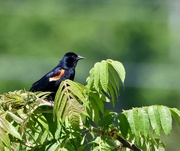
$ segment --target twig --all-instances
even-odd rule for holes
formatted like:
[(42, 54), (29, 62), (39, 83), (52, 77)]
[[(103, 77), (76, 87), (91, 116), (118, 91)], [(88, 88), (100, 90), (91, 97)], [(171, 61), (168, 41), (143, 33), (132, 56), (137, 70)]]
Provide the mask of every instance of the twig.
[(143, 151), (140, 149), (135, 145), (131, 143), (126, 140), (121, 136), (118, 134), (116, 129), (112, 130), (111, 132), (107, 133), (107, 135), (113, 137), (115, 134), (116, 137), (114, 138), (121, 142), (123, 146), (121, 147), (126, 147), (134, 151)]
[(115, 129), (114, 129), (109, 132), (104, 133), (104, 131), (100, 129), (94, 127), (90, 127), (90, 128), (86, 130), (83, 132), (81, 133), (84, 134), (91, 132), (95, 132), (94, 133), (106, 136), (108, 136), (112, 137), (122, 143), (122, 147), (125, 147), (130, 149), (134, 151), (142, 151), (142, 150), (132, 143), (131, 143), (126, 140), (121, 136), (119, 135), (117, 130)]

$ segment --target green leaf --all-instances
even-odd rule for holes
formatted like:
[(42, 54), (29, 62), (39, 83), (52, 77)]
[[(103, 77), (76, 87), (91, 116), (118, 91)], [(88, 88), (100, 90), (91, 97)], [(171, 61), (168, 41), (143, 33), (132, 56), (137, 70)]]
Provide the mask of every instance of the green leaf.
[(86, 114), (83, 106), (76, 101), (77, 100), (71, 99), (73, 100), (69, 100), (67, 104), (67, 107), (63, 116), (62, 120), (64, 121), (66, 116), (67, 117), (68, 117), (69, 122), (70, 122), (74, 129), (78, 129), (80, 124), (80, 115), (82, 114)]
[(92, 68), (89, 73), (90, 74), (89, 77), (88, 76), (86, 80), (87, 84), (86, 87), (90, 89), (93, 89), (93, 85), (94, 77), (93, 72), (94, 74), (94, 68)]
[(113, 67), (110, 63), (108, 66), (109, 72), (109, 86), (110, 84), (113, 88), (114, 86), (115, 94), (115, 95), (119, 95), (120, 82), (119, 79), (120, 79), (117, 75), (116, 69), (115, 71)]
[(40, 143), (43, 144), (44, 144), (44, 143), (47, 139), (51, 139), (52, 138), (48, 137), (49, 135), (49, 131), (43, 131), (43, 133), (41, 133), (39, 139), (40, 139)]
[(175, 108), (169, 108), (173, 117), (177, 123), (180, 128), (180, 110), (179, 110)]
[[(56, 142), (50, 146), (46, 146), (49, 147), (45, 150), (50, 151), (55, 151), (60, 145), (60, 143), (58, 142)], [(61, 151), (61, 150), (60, 149), (60, 151)], [(62, 149), (62, 151), (63, 151), (63, 150)]]
[(113, 106), (114, 106), (115, 102), (116, 94), (115, 93), (115, 89), (112, 83), (110, 82), (108, 86), (108, 98), (107, 99), (111, 101)]
[(8, 111), (7, 114), (11, 116), (11, 118), (19, 124), (20, 124), (24, 121), (22, 119), (13, 113)]
[(56, 118), (59, 118), (58, 114), (59, 116), (59, 114), (56, 113), (60, 110), (58, 110), (61, 103), (62, 97), (64, 96), (63, 93), (66, 93), (62, 91), (64, 90), (65, 91), (63, 88), (63, 84), (60, 84), (60, 85), (57, 92), (56, 93), (54, 101), (53, 114), (53, 119), (56, 120)]
[(69, 122), (73, 127), (74, 128), (78, 128), (80, 123), (81, 117), (82, 115), (88, 116), (87, 111), (87, 110), (89, 107), (89, 103), (87, 100), (89, 96), (89, 94), (88, 96), (90, 90), (86, 87), (78, 83), (74, 82), (70, 80), (66, 80), (62, 82), (61, 83), (55, 98), (54, 111), (53, 110), (54, 115), (54, 119), (58, 120), (56, 121), (61, 120), (63, 124), (64, 123), (66, 118), (68, 118)]
[(61, 118), (62, 118), (67, 106), (67, 95), (63, 95), (65, 94), (63, 92), (65, 91), (62, 91), (62, 95), (59, 97), (62, 98), (56, 101), (56, 98), (55, 100), (56, 102), (59, 101), (59, 103), (57, 107), (55, 108), (54, 109), (55, 112), (52, 113), (56, 113), (55, 114), (57, 118), (57, 120)]
[(91, 120), (97, 124), (99, 123), (100, 117), (100, 112), (104, 113), (104, 104), (103, 100), (99, 98), (99, 95), (95, 92), (91, 92), (89, 98), (89, 104), (88, 113), (90, 116)]
[(2, 141), (0, 139), (0, 150), (2, 151), (6, 151), (5, 148), (5, 147)]
[(180, 110), (179, 110), (176, 108), (169, 108), (170, 110), (176, 113), (179, 118), (180, 116)]
[(93, 76), (94, 74), (94, 80), (93, 78), (94, 82), (94, 87), (97, 92), (101, 91), (100, 90), (100, 84), (99, 86), (100, 77), (100, 71), (99, 73), (100, 69), (100, 63), (99, 62), (95, 64), (94, 67), (94, 71)]
[[(103, 114), (104, 112), (104, 102), (100, 99), (99, 98), (97, 93), (93, 93), (92, 91), (91, 96), (92, 97), (88, 100), (91, 102), (94, 102), (95, 104), (96, 107), (97, 105), (99, 112), (100, 110)], [(92, 109), (93, 109), (93, 108), (92, 107)]]
[(103, 118), (102, 117), (101, 123), (101, 127), (108, 128), (109, 128), (109, 125), (112, 125), (115, 121), (117, 118), (117, 113), (116, 112), (106, 111)]
[(76, 82), (74, 82), (70, 80), (66, 80), (66, 81), (69, 86), (68, 87), (70, 92), (75, 96), (82, 102), (87, 105), (88, 101), (87, 100), (88, 95), (87, 94), (91, 91), (83, 85)]
[(129, 125), (133, 134), (136, 135), (140, 134), (139, 133), (139, 119), (137, 109), (131, 109), (133, 110), (128, 110), (127, 114), (125, 114), (129, 123)]
[[(85, 114), (87, 115), (84, 109), (82, 110), (78, 110), (81, 108), (82, 109), (83, 106), (88, 106), (88, 104), (87, 97), (88, 97), (87, 93), (89, 93), (89, 89), (88, 89), (84, 86), (75, 82), (68, 80), (66, 80), (62, 82), (59, 88), (55, 98), (54, 111), (54, 116), (56, 113), (57, 118), (62, 118), (65, 113), (67, 113), (68, 116), (68, 112), (66, 112), (67, 107), (74, 107), (72, 108), (77, 109), (77, 112), (82, 112), (80, 113)], [(67, 106), (67, 102), (69, 105), (71, 106)], [(80, 108), (78, 108), (79, 106)]]
[(130, 127), (126, 117), (124, 114), (120, 114), (119, 113), (118, 118), (120, 122), (119, 121), (120, 130), (124, 138), (126, 138), (128, 133), (128, 131)]
[(66, 106), (67, 102), (66, 89), (65, 91), (63, 81), (60, 85), (55, 97), (53, 112), (53, 114), (54, 120), (58, 120), (58, 119), (62, 118), (62, 115)]
[(100, 83), (103, 90), (107, 93), (108, 91), (108, 79), (109, 75), (107, 74), (109, 74), (108, 70), (108, 66), (106, 61), (102, 61), (101, 64), (100, 69), (99, 73), (100, 71), (100, 78), (99, 76), (100, 80)]
[(36, 117), (37, 120), (42, 126), (46, 131), (49, 131), (49, 126), (45, 117), (41, 115), (40, 115)]
[(10, 140), (8, 135), (7, 132), (5, 132), (0, 126), (0, 139), (8, 148), (12, 147), (10, 145)]
[(123, 66), (120, 62), (109, 59), (108, 60), (104, 60), (100, 62), (97, 62), (94, 66), (90, 71), (90, 75), (87, 79), (87, 87), (93, 90), (97, 91), (100, 97), (105, 97), (107, 102), (110, 101), (111, 101), (114, 106), (115, 99), (119, 96), (119, 87), (120, 79), (124, 84), (125, 76), (125, 70)]
[(23, 109), (19, 109), (18, 111), (17, 109), (17, 113), (20, 117), (20, 118), (24, 120), (28, 118), (28, 116), (26, 113), (25, 114)]
[(110, 63), (117, 72), (122, 82), (123, 84), (125, 80), (125, 69), (121, 62), (112, 60), (110, 59), (108, 59), (108, 63), (109, 61)]
[(146, 137), (149, 133), (150, 129), (150, 125), (149, 118), (147, 113), (146, 108), (138, 108), (138, 112), (139, 122), (139, 127), (141, 134), (145, 136)]
[(45, 99), (48, 95), (52, 93), (53, 92), (49, 92), (47, 91), (45, 92), (35, 92), (35, 93), (38, 98)]
[(89, 112), (90, 112), (90, 114), (91, 120), (97, 124), (98, 124), (99, 120), (100, 120), (99, 117), (99, 109), (96, 101), (92, 100), (94, 101), (91, 101), (91, 108)]
[(55, 134), (55, 139), (57, 140), (62, 136), (60, 134), (62, 130), (62, 126), (63, 126), (61, 122), (61, 120), (60, 120), (56, 122), (57, 126)]
[(132, 110), (124, 111), (123, 110), (123, 115), (124, 113), (128, 121), (132, 135), (131, 133), (131, 135), (132, 139), (134, 135), (135, 138), (135, 141), (137, 145), (140, 145), (140, 137), (141, 139), (140, 134), (139, 123), (140, 125), (139, 121), (138, 112), (137, 108), (133, 108)]
[(172, 119), (170, 110), (166, 107), (164, 106), (158, 106), (158, 109), (160, 117), (161, 124), (165, 134), (168, 135), (169, 135), (172, 129)]
[[(152, 142), (153, 141), (150, 149), (154, 147), (154, 150), (157, 151), (165, 151), (165, 146), (163, 142), (158, 138), (152, 138)], [(153, 146), (152, 147), (152, 145), (153, 145)]]
[(6, 131), (8, 133), (9, 133), (15, 137), (21, 140), (22, 140), (21, 136), (20, 135), (17, 131), (15, 127), (10, 124), (6, 119), (2, 118), (0, 118), (0, 127)]
[(151, 125), (156, 134), (160, 136), (161, 131), (162, 129), (161, 125), (160, 116), (158, 111), (158, 107), (156, 106), (151, 106), (149, 107), (148, 108), (148, 113)]

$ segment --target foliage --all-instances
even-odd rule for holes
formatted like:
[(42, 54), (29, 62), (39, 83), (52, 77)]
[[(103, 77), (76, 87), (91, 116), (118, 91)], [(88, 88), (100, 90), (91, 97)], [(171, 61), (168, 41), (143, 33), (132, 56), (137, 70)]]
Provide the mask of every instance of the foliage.
[(78, 151), (85, 150), (104, 150), (108, 151), (113, 150), (129, 150), (131, 149), (136, 151), (143, 150), (165, 150), (165, 146), (160, 138), (163, 131), (167, 136), (171, 133), (172, 125), (172, 119), (174, 119), (180, 127), (180, 111), (175, 108), (170, 108), (166, 106), (158, 105), (147, 106), (125, 110), (120, 113), (104, 110), (104, 103), (107, 102), (111, 103), (115, 106), (115, 102), (118, 98), (120, 91), (120, 83), (124, 83), (125, 77), (125, 70), (123, 66), (120, 62), (108, 59), (96, 63), (90, 71), (90, 75), (87, 79), (87, 84), (83, 85), (79, 83), (68, 80), (63, 81), (60, 85), (53, 104), (47, 100), (50, 92), (40, 92), (34, 93), (22, 90), (6, 93), (0, 96), (0, 134), (0, 150), (44, 150), (48, 151), (53, 150), (71, 151), (78, 150)]

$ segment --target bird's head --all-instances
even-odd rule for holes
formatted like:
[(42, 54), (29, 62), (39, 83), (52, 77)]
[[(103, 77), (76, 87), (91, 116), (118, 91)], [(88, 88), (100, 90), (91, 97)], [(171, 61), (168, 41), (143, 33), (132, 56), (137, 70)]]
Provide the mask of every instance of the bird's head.
[(85, 58), (83, 57), (78, 55), (72, 52), (69, 52), (65, 54), (62, 59), (60, 63), (60, 64), (64, 66), (64, 68), (68, 68), (75, 67), (77, 64), (78, 60)]

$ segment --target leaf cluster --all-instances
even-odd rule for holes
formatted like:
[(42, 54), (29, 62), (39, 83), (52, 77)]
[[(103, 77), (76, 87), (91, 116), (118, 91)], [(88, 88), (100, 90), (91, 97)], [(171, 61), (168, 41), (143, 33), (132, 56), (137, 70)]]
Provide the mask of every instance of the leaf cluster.
[(125, 110), (119, 113), (111, 111), (106, 111), (104, 108), (104, 103), (108, 102), (114, 105), (120, 94), (120, 85), (124, 83), (125, 79), (125, 70), (122, 63), (109, 59), (96, 63), (90, 71), (90, 75), (87, 79), (87, 84), (83, 85), (79, 83), (68, 80), (63, 81), (60, 85), (54, 101), (54, 108), (51, 103), (47, 101), (50, 92), (40, 92), (34, 93), (23, 90), (6, 93), (0, 96), (0, 134), (0, 147), (1, 150), (54, 150), (71, 151), (92, 150), (94, 151), (99, 150), (133, 150), (137, 151), (142, 150), (165, 150), (165, 146), (160, 138), (163, 131), (167, 136), (171, 133), (172, 127), (172, 120), (174, 119), (180, 128), (180, 111), (175, 108), (170, 108), (166, 106), (158, 105), (147, 106)]

